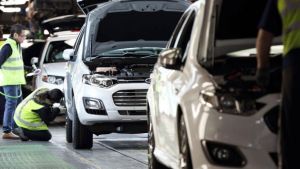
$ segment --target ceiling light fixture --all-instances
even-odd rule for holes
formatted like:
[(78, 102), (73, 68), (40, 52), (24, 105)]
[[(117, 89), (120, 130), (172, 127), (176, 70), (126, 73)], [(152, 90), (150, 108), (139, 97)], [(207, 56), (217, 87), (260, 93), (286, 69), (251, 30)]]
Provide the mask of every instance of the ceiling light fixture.
[(17, 7), (6, 7), (6, 8), (2, 6), (0, 6), (0, 10), (4, 12), (4, 13), (8, 13), (19, 12), (21, 11), (21, 8)]
[(29, 1), (27, 0), (1, 0), (0, 3), (0, 4), (4, 6), (15, 5), (21, 5), (25, 4), (26, 1)]

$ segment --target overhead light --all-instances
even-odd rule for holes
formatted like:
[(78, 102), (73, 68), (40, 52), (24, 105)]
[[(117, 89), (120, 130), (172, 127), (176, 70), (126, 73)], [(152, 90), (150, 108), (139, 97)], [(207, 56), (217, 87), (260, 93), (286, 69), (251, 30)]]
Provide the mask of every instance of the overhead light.
[(25, 4), (26, 1), (29, 1), (27, 0), (8, 0), (4, 1), (2, 0), (0, 3), (0, 4), (5, 6), (8, 5), (6, 6), (11, 5), (21, 5)]
[(44, 31), (44, 35), (49, 35), (49, 31), (45, 29)]
[(21, 11), (21, 8), (17, 7), (6, 7), (0, 6), (0, 10), (4, 12), (4, 13), (8, 13), (19, 12)]
[(3, 38), (5, 39), (9, 38), (10, 34), (3, 34)]

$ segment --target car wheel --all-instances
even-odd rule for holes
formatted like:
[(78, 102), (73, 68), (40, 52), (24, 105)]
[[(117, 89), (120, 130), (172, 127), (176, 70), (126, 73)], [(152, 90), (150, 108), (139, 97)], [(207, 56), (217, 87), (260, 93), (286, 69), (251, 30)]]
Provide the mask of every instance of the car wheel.
[(72, 143), (72, 120), (68, 117), (70, 116), (66, 115), (66, 140), (68, 143)]
[(154, 134), (152, 125), (151, 120), (149, 125), (148, 140), (148, 163), (149, 169), (168, 169), (160, 163), (156, 158), (154, 155), (155, 143)]
[(72, 132), (73, 138), (72, 137), (73, 142), (73, 148), (78, 149), (88, 149), (92, 148), (93, 144), (93, 135), (91, 131), (89, 130), (87, 126), (81, 124), (81, 123), (79, 120), (77, 112), (75, 106), (75, 104), (73, 104), (74, 106), (73, 105), (74, 112), (73, 110), (74, 115), (73, 124), (73, 129), (72, 127), (73, 133)]
[(179, 134), (178, 132), (179, 138), (179, 146), (181, 156), (180, 159), (180, 165), (181, 169), (192, 169), (192, 164), (190, 155), (190, 151), (188, 142), (188, 138), (184, 118), (183, 116), (180, 117), (179, 128)]

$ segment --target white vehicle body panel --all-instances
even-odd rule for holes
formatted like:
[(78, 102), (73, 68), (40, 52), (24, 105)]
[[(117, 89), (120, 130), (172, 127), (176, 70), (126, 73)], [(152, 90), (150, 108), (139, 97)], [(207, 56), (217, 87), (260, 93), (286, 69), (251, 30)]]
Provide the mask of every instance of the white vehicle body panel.
[(61, 77), (63, 80), (65, 75), (66, 61), (64, 62), (49, 63), (45, 63), (46, 56), (49, 51), (49, 48), (51, 44), (57, 42), (72, 41), (74, 42), (70, 42), (70, 44), (74, 43), (77, 36), (78, 36), (78, 32), (73, 32), (68, 31), (61, 33), (57, 36), (49, 37), (46, 42), (45, 46), (43, 50), (42, 55), (39, 60), (38, 66), (41, 70), (40, 74), (36, 76), (36, 88), (42, 87), (46, 87), (50, 89), (57, 88), (58, 88), (63, 91), (63, 84), (55, 84), (43, 81), (43, 76), (52, 76)]
[[(214, 21), (213, 11), (215, 3), (220, 1), (213, 1), (197, 0), (187, 11), (196, 10), (196, 15), (191, 35), (190, 46), (187, 50), (188, 53), (185, 65), (181, 70), (176, 70), (164, 68), (158, 60), (151, 76), (152, 80), (147, 95), (147, 99), (150, 111), (150, 119), (153, 125), (153, 130), (155, 138), (154, 156), (163, 164), (174, 169), (181, 169), (181, 155), (179, 151), (178, 130), (178, 121), (180, 114), (184, 117), (192, 161), (192, 165), (194, 169), (220, 169), (227, 168), (233, 169), (237, 168), (250, 169), (276, 169), (277, 167), (268, 153), (277, 152), (277, 136), (270, 131), (263, 119), (264, 115), (273, 108), (279, 105), (280, 99), (280, 94), (276, 93), (266, 95), (258, 99), (257, 102), (264, 103), (264, 107), (252, 115), (248, 116), (220, 113), (217, 109), (209, 107), (203, 101), (202, 93), (215, 93), (216, 88), (215, 86), (216, 82), (212, 75), (202, 66), (199, 63), (199, 57), (203, 60), (207, 60), (215, 54), (218, 55), (242, 49), (246, 49), (253, 45), (251, 40), (241, 43), (232, 43), (226, 48), (221, 45), (219, 50), (214, 53), (209, 52), (212, 42), (210, 41), (211, 37), (212, 25)], [(241, 167), (230, 167), (213, 164), (208, 158), (201, 143), (203, 141), (209, 141), (236, 146), (244, 156), (246, 160), (246, 164)]]
[[(137, 10), (149, 2), (151, 8), (164, 8), (159, 5), (165, 5), (166, 11), (177, 11), (182, 12), (187, 8), (188, 4), (187, 2), (174, 2), (160, 1), (156, 2), (138, 1), (134, 2), (128, 1), (110, 1), (110, 2), (99, 4), (97, 8), (90, 12), (86, 18), (85, 31), (82, 31), (82, 42), (78, 47), (76, 59), (67, 63), (67, 70), (64, 85), (65, 102), (68, 110), (68, 115), (72, 121), (74, 118), (74, 112), (72, 112), (72, 100), (74, 99), (79, 119), (81, 124), (89, 126), (105, 123), (112, 123), (142, 122), (146, 124), (147, 119), (146, 114), (140, 115), (120, 115), (119, 111), (146, 111), (146, 104), (143, 106), (118, 106), (114, 103), (112, 95), (118, 91), (127, 90), (145, 90), (145, 96), (149, 86), (148, 82), (132, 83), (119, 83), (107, 88), (102, 88), (98, 86), (94, 86), (83, 83), (83, 76), (93, 73), (83, 61), (86, 58), (90, 57), (91, 52), (95, 47), (97, 45), (89, 43), (97, 36), (93, 32), (98, 29), (99, 20), (103, 20), (104, 17), (110, 13), (127, 12), (132, 9)], [(98, 42), (97, 49), (98, 53), (109, 51), (113, 49), (119, 49), (131, 47), (164, 47), (167, 41), (148, 41), (144, 40), (126, 41), (127, 40), (119, 41), (114, 41), (113, 40), (106, 42)], [(91, 114), (87, 112), (84, 106), (83, 97), (94, 98), (102, 101), (107, 115)], [(151, 6), (156, 3), (159, 6)]]

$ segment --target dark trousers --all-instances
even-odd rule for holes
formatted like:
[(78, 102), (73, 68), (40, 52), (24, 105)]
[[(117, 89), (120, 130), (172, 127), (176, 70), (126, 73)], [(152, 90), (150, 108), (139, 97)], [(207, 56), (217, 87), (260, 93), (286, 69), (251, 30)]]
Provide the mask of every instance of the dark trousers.
[(23, 128), (22, 128), (24, 135), (28, 137), (29, 140), (38, 141), (49, 141), (52, 137), (51, 133), (47, 130), (30, 130)]
[(283, 67), (282, 90), (282, 109), (280, 115), (279, 123), (280, 133), (280, 146), (281, 160), (282, 169), (299, 169), (299, 164), (298, 155), (297, 155), (300, 150), (300, 144), (299, 137), (296, 136), (299, 135), (300, 118), (299, 120), (300, 110), (300, 49), (297, 49), (290, 52), (286, 55), (283, 61)]

